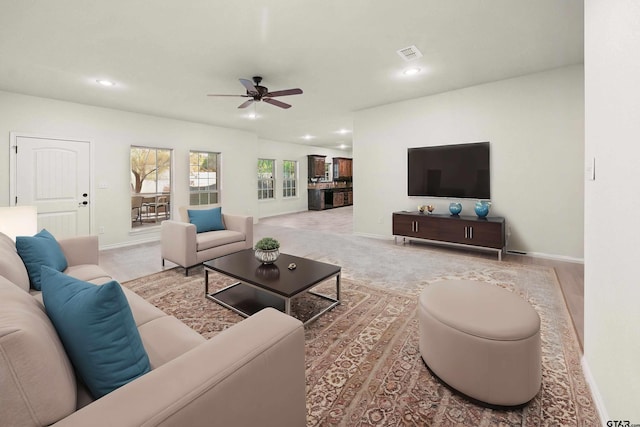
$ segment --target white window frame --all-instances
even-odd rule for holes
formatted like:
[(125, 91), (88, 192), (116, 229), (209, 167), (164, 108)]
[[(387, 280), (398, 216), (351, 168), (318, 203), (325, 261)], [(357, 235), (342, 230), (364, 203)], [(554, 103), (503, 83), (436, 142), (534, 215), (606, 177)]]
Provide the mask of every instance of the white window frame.
[[(297, 191), (298, 187), (298, 162), (294, 160), (283, 160), (282, 172), (283, 178), (283, 198), (298, 198), (298, 193)], [(293, 164), (293, 177), (286, 177), (286, 169), (285, 164), (288, 162)]]
[[(258, 200), (274, 200), (276, 196), (275, 186), (276, 188), (276, 163), (275, 159), (269, 159), (259, 158), (257, 168), (257, 192)], [(262, 162), (271, 162), (271, 171), (260, 172), (260, 166)]]
[[(199, 150), (190, 150), (189, 155), (189, 205), (219, 204), (221, 200), (220, 183), (220, 163), (221, 153)], [(192, 183), (196, 180), (199, 182), (199, 174), (204, 172), (200, 170), (201, 163), (200, 156), (204, 154), (211, 156), (215, 156), (215, 189), (206, 189), (192, 190)], [(198, 163), (193, 165), (191, 160), (193, 154), (198, 156)], [(206, 196), (207, 200), (203, 201), (202, 196)], [(197, 167), (197, 171), (192, 170), (193, 167)], [(215, 200), (212, 200), (212, 195), (215, 195)], [(194, 197), (198, 197), (196, 201), (194, 201)], [(197, 177), (192, 174), (197, 173)]]

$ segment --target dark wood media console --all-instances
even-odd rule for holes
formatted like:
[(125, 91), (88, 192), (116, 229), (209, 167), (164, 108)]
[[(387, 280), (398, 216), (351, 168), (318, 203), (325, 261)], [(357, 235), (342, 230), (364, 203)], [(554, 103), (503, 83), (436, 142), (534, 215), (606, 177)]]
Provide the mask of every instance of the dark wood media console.
[(501, 217), (495, 217), (479, 218), (475, 216), (460, 216), (437, 214), (422, 214), (418, 212), (393, 212), (393, 238), (402, 237), (404, 241), (414, 239), (430, 242), (434, 242), (464, 247), (481, 248), (497, 252), (500, 261), (505, 245), (505, 219)]

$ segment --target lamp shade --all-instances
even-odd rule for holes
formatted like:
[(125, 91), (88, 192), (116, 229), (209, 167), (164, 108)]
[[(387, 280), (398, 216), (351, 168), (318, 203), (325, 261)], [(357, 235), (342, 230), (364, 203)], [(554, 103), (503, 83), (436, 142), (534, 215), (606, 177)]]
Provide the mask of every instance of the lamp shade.
[(0, 207), (0, 231), (8, 236), (15, 241), (16, 236), (32, 236), (37, 233), (37, 208), (34, 206), (14, 206), (10, 207)]

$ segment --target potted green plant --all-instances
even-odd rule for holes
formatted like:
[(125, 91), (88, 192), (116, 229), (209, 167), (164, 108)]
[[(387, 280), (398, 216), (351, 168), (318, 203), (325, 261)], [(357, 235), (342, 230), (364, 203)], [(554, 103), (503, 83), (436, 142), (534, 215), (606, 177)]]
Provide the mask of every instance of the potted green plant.
[(255, 256), (257, 260), (264, 264), (271, 264), (276, 261), (279, 256), (279, 251), (280, 243), (275, 239), (271, 237), (264, 237), (257, 242), (254, 248), (255, 250)]

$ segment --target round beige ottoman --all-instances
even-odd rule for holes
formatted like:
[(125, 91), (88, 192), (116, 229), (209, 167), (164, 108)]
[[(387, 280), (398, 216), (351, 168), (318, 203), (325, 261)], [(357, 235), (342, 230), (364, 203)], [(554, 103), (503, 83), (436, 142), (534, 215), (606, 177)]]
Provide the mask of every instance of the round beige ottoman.
[(536, 395), (541, 385), (541, 357), (540, 320), (537, 313), (529, 303), (512, 292), (487, 283), (465, 280), (450, 280), (429, 285), (421, 293), (419, 299), (419, 350), (427, 366), (443, 381), (453, 388), (470, 397), (493, 405), (512, 406), (526, 403)]

